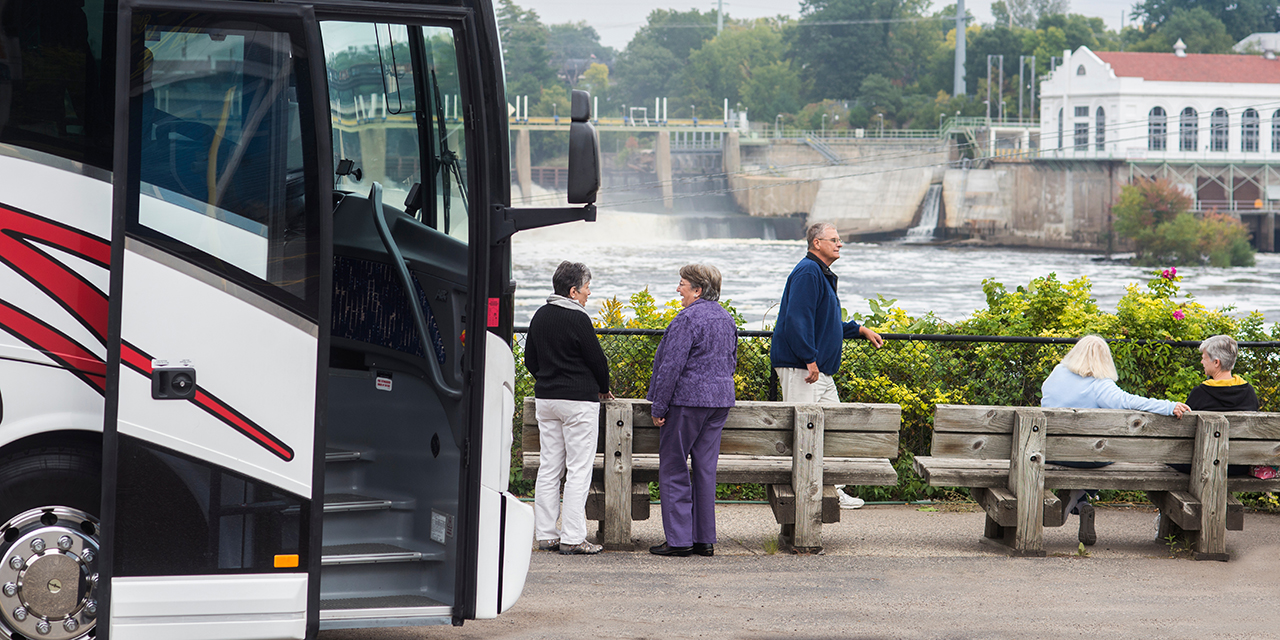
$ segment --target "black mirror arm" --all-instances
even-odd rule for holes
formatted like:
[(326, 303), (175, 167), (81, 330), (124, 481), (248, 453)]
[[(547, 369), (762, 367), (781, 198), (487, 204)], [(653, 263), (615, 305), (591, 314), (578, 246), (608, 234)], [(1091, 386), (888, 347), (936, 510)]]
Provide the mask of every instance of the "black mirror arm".
[(406, 296), (406, 301), (411, 313), (423, 350), (423, 357), (428, 366), (428, 375), (440, 394), (455, 400), (462, 398), (461, 390), (449, 386), (446, 382), (435, 353), (434, 346), (426, 326), (425, 317), (416, 294), (417, 288), (400, 251), (387, 225), (382, 206), (382, 187), (376, 180), (372, 185), (369, 198), (371, 202), (374, 221), (380, 237), (392, 260), (394, 269)]
[(492, 236), (494, 244), (504, 240), (519, 231), (544, 227), (576, 221), (595, 222), (597, 209), (595, 204), (588, 204), (581, 207), (533, 208), (517, 208), (495, 205), (493, 210), (492, 225)]

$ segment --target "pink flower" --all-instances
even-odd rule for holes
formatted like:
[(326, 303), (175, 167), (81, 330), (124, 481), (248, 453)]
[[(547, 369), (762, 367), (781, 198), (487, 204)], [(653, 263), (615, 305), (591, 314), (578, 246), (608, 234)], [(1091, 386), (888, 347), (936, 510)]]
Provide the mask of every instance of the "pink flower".
[(1168, 280), (1172, 280), (1176, 277), (1177, 273), (1176, 267), (1172, 267), (1169, 269), (1163, 270), (1161, 273), (1161, 277)]
[(1181, 309), (1173, 311), (1173, 318), (1176, 320), (1181, 320), (1185, 318), (1185, 314)]

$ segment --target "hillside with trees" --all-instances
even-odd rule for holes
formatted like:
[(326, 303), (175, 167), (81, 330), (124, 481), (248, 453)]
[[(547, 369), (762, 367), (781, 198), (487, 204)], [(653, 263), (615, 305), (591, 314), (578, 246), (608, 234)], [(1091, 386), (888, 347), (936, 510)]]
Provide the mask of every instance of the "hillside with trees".
[(926, 0), (802, 0), (800, 16), (737, 21), (726, 12), (723, 31), (717, 35), (717, 12), (655, 10), (621, 52), (601, 45), (597, 31), (586, 23), (543, 25), (536, 12), (519, 7), (513, 0), (499, 0), (498, 13), (506, 64), (508, 96), (528, 96), (530, 116), (567, 114), (569, 88), (584, 88), (599, 98), (600, 115), (621, 117), (625, 106), (652, 106), (654, 98), (667, 97), (670, 118), (720, 114), (725, 98), (733, 109), (747, 111), (751, 120), (807, 129), (873, 127), (932, 129), (945, 117), (985, 115), (989, 54), (1004, 55), (1003, 99), (1006, 117), (1017, 117), (1019, 56), (1035, 56), (1035, 74), (1045, 75), (1065, 50), (1085, 46), (1096, 51), (1172, 51), (1173, 42), (1182, 39), (1189, 53), (1232, 53), (1232, 45), (1250, 34), (1280, 30), (1280, 0), (1144, 0), (1133, 7), (1134, 24), (1118, 32), (1108, 29), (1102, 20), (1069, 13), (1068, 0), (1000, 0), (993, 5), (994, 23), (982, 24), (967, 16), (965, 72), (969, 95), (952, 96), (955, 53), (955, 4), (935, 8)]

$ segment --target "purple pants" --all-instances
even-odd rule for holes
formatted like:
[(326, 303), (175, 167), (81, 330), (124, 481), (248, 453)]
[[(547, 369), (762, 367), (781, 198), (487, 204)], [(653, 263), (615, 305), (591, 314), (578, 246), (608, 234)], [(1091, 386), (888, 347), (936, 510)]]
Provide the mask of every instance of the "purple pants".
[(729, 410), (725, 408), (671, 406), (659, 434), (659, 481), (663, 523), (667, 544), (674, 547), (683, 547), (698, 543), (715, 544), (715, 509), (716, 472), (722, 432)]

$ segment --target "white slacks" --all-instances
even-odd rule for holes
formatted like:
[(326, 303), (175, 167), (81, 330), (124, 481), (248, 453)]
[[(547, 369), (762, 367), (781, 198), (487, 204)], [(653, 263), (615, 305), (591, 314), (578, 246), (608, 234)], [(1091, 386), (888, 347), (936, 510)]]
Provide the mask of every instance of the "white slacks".
[(811, 384), (804, 381), (809, 372), (805, 369), (789, 368), (780, 367), (775, 369), (778, 376), (781, 393), (784, 402), (804, 403), (840, 403), (839, 396), (832, 377), (825, 374), (820, 373), (817, 381)]
[[(535, 400), (537, 421), (539, 428), (540, 462), (535, 488), (535, 535), (538, 540), (559, 539), (562, 544), (571, 546), (585, 542), (587, 534), (585, 504), (591, 479), (593, 458), (596, 452), (600, 404), (595, 402), (539, 398)], [(560, 479), (564, 478), (563, 507), (560, 498)], [(557, 519), (561, 520), (561, 530), (556, 527)]]

